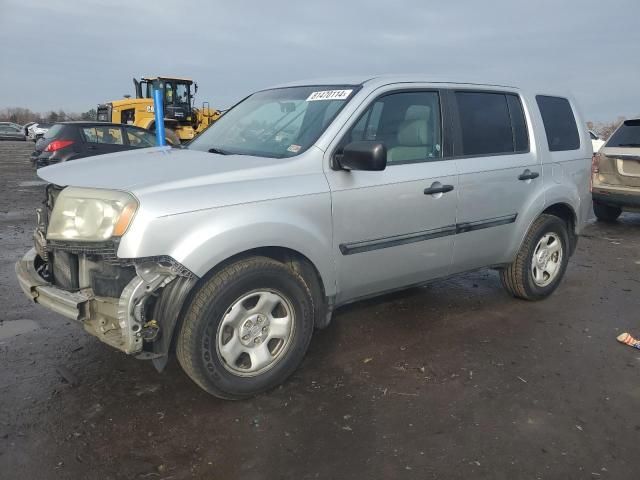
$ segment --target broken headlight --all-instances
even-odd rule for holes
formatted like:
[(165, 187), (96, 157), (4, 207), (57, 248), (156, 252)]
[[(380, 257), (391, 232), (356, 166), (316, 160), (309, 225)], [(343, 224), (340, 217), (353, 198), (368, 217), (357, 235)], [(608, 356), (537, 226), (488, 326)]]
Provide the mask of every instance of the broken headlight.
[(138, 207), (138, 202), (132, 195), (119, 191), (70, 187), (66, 187), (57, 197), (51, 216), (47, 233), (47, 240), (103, 241), (113, 237), (119, 237), (125, 233), (131, 222)]

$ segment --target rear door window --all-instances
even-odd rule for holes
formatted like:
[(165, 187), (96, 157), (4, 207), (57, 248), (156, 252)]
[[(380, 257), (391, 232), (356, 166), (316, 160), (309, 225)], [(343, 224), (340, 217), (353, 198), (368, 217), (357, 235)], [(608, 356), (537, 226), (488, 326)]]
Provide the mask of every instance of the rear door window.
[(640, 119), (630, 120), (624, 121), (622, 125), (616, 130), (606, 144), (606, 147), (640, 147)]
[[(461, 156), (480, 156), (496, 154), (512, 153), (516, 152), (516, 148), (507, 98), (507, 95), (501, 93), (485, 92), (457, 91), (455, 94), (459, 116), (462, 149)], [(523, 115), (519, 122), (519, 137), (520, 148), (525, 142), (522, 137), (522, 129), (524, 121)]]
[(549, 96), (537, 95), (536, 100), (542, 117), (545, 130), (550, 151), (561, 151), (576, 150), (580, 148), (580, 140), (576, 122), (570, 103), (566, 98)]
[(506, 95), (512, 126), (515, 151), (518, 153), (529, 152), (529, 141), (526, 121), (523, 108), (520, 99), (517, 95), (508, 94)]
[(119, 127), (97, 126), (94, 127), (83, 127), (82, 130), (86, 142), (91, 143), (114, 145), (124, 145), (122, 131)]
[(96, 128), (94, 127), (83, 127), (82, 131), (84, 138), (87, 143), (98, 143), (97, 139), (97, 135)]

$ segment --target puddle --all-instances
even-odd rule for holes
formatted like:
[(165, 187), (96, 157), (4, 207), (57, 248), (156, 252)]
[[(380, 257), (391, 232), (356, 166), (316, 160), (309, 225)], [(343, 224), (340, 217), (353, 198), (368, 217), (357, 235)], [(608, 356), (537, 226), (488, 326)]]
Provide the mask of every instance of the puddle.
[[(6, 212), (0, 212), (0, 219), (19, 219), (27, 217), (25, 211), (10, 211)], [(35, 210), (31, 210), (27, 213), (32, 214)]]
[(0, 340), (4, 340), (18, 335), (30, 332), (39, 328), (39, 324), (32, 320), (22, 319), (24, 320), (4, 321), (0, 327)]
[(26, 181), (20, 182), (18, 183), (18, 187), (37, 187), (46, 185), (46, 182), (37, 180), (32, 180), (34, 181)]

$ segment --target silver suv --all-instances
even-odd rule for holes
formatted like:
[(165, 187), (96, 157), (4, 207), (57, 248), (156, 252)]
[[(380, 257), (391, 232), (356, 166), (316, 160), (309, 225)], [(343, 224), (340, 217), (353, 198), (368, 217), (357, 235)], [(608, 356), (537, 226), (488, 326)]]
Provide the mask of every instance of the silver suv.
[(379, 77), (295, 84), (259, 91), (242, 100), (185, 149), (155, 148), (125, 152), (43, 168), (37, 174), (49, 183), (35, 234), (35, 247), (16, 265), (18, 280), (28, 297), (54, 311), (80, 322), (88, 332), (127, 354), (151, 360), (161, 370), (174, 348), (182, 368), (199, 386), (214, 395), (232, 400), (268, 390), (286, 379), (302, 361), (314, 330), (328, 326), (336, 306), (461, 272), (487, 267), (497, 269), (509, 294), (528, 300), (542, 299), (557, 289), (591, 206), (589, 187), (592, 150), (589, 135), (571, 100), (564, 97), (531, 94), (512, 87), (431, 81), (417, 77)]

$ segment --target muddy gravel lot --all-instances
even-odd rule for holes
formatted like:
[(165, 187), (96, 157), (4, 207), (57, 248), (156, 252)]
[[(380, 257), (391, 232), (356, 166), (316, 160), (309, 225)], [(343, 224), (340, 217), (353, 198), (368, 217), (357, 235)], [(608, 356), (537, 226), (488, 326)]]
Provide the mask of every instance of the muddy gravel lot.
[(530, 303), (513, 299), (504, 292), (495, 271), (481, 271), (339, 309), (330, 328), (316, 333), (303, 366), (281, 388), (248, 401), (227, 402), (208, 396), (183, 374), (174, 358), (162, 375), (148, 363), (125, 356), (84, 333), (80, 326), (27, 301), (15, 281), (14, 262), (30, 247), (35, 209), (44, 192), (27, 159), (32, 143), (1, 142), (0, 150), (0, 479), (114, 478), (141, 479), (215, 478), (220, 479), (482, 478), (489, 479), (633, 479), (640, 470), (640, 351), (616, 343), (616, 336), (625, 330), (640, 337), (640, 215), (626, 214), (614, 225), (590, 224), (557, 292), (546, 301)]

